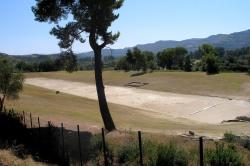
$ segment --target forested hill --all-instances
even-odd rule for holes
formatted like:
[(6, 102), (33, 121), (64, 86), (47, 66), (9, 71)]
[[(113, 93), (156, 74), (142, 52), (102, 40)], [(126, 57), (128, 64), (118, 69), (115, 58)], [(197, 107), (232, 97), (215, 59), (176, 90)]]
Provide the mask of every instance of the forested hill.
[(49, 60), (54, 60), (58, 58), (59, 56), (59, 54), (39, 54), (23, 55), (9, 55), (4, 53), (0, 53), (0, 58), (1, 56), (5, 57), (4, 56), (9, 58), (13, 61), (23, 61), (29, 63), (36, 63), (34, 62), (38, 63), (43, 62)]
[[(167, 40), (165, 41), (163, 40), (152, 43), (136, 45), (140, 50), (145, 51), (151, 51), (155, 53), (162, 50), (166, 48), (171, 48), (179, 46), (184, 47), (189, 51), (193, 51), (197, 50), (198, 47), (203, 44), (210, 44), (214, 46), (215, 47), (222, 47), (226, 49), (227, 50), (232, 50), (244, 47), (246, 47), (250, 46), (250, 29), (248, 30), (234, 33), (230, 34), (223, 34), (213, 35), (206, 38), (199, 38), (189, 39), (181, 41)], [(104, 49), (103, 51), (103, 55), (106, 56), (110, 56), (111, 54), (115, 57), (125, 55), (128, 49), (130, 49), (133, 47), (127, 47), (129, 48), (119, 49)], [(40, 55), (35, 54), (31, 55), (23, 56), (23, 58), (27, 58), (32, 57), (37, 60), (37, 59), (41, 59), (41, 60), (47, 56), (51, 57), (53, 59), (58, 56), (58, 54), (48, 55)], [(82, 53), (78, 54), (78, 57), (84, 57), (93, 56), (93, 52), (85, 52), (87, 53)]]
[[(167, 40), (165, 41), (163, 40), (152, 43), (136, 45), (140, 50), (145, 51), (151, 51), (155, 53), (161, 51), (166, 48), (171, 48), (179, 46), (184, 47), (189, 51), (193, 51), (197, 50), (200, 45), (205, 44), (210, 44), (214, 46), (215, 47), (222, 47), (226, 49), (227, 50), (232, 50), (244, 47), (250, 46), (250, 29), (248, 30), (234, 33), (230, 34), (223, 34), (213, 35), (206, 38), (197, 38), (189, 39), (181, 41)], [(123, 49), (113, 49), (112, 51), (112, 55), (114, 56), (118, 56), (125, 55), (127, 50), (131, 48), (125, 48)], [(78, 55), (82, 56), (89, 56), (94, 54), (92, 52), (89, 52), (80, 54)], [(103, 55), (110, 55), (111, 50), (107, 49), (103, 51)]]

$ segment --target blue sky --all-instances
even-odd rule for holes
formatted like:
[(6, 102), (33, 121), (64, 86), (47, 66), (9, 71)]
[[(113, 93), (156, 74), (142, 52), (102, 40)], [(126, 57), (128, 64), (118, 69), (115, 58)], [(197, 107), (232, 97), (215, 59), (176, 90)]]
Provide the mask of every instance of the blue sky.
[[(124, 6), (118, 11), (120, 15), (119, 19), (114, 22), (111, 28), (114, 32), (119, 30), (121, 34), (119, 40), (110, 48), (122, 48), (141, 44), (154, 42), (160, 40), (181, 40), (191, 38), (201, 38), (216, 34), (222, 33), (226, 34), (240, 31), (250, 29), (250, 14), (249, 10), (250, 0), (125, 0)], [(53, 24), (35, 22), (31, 7), (35, 4), (35, 0), (2, 0), (0, 3), (0, 18), (1, 22), (0, 29), (0, 52), (11, 54), (52, 53), (56, 53), (60, 51), (55, 37), (50, 35), (49, 32)], [(85, 52), (90, 50), (88, 43), (82, 44), (78, 43), (74, 45), (74, 52)]]

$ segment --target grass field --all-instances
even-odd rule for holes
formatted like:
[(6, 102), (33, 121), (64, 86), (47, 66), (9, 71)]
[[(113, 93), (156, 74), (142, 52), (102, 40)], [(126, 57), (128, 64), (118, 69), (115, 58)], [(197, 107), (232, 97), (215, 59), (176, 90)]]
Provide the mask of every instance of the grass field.
[[(97, 101), (61, 93), (57, 94), (53, 91), (48, 90), (32, 86), (25, 85), (23, 93), (21, 95), (19, 100), (13, 101), (7, 101), (7, 106), (12, 107), (17, 110), (20, 111), (24, 110), (31, 113), (36, 116), (40, 116), (41, 122), (42, 120), (45, 124), (49, 119), (57, 125), (64, 121), (65, 126), (71, 128), (75, 128), (76, 124), (80, 124), (81, 128), (96, 126), (93, 130), (98, 130), (102, 125)], [(180, 119), (166, 119), (156, 118), (149, 114), (143, 114), (142, 110), (119, 105), (113, 104), (109, 104), (115, 123), (120, 130), (129, 129), (136, 130), (140, 129), (149, 132), (159, 132), (169, 134), (181, 134), (189, 131), (190, 130), (194, 131), (199, 134), (214, 136), (220, 136), (227, 131), (232, 131), (238, 134), (245, 134), (250, 135), (250, 130), (249, 132), (250, 124), (248, 123), (243, 123), (221, 124), (217, 125), (203, 124), (196, 122)]]
[[(149, 139), (155, 142), (167, 142), (174, 141), (179, 146), (189, 151), (192, 157), (190, 159), (192, 165), (197, 165), (198, 161), (198, 141), (193, 139), (175, 136), (193, 131), (198, 135), (207, 136), (214, 138), (222, 137), (224, 133), (230, 131), (237, 135), (250, 135), (250, 123), (234, 123), (212, 124), (207, 124), (180, 118), (162, 118), (158, 116), (154, 116), (154, 112), (145, 114), (145, 110), (130, 107), (116, 104), (109, 103), (110, 110), (119, 132), (112, 132), (106, 136), (108, 144), (111, 146), (117, 147), (127, 140), (132, 135), (136, 140), (137, 136), (133, 131), (142, 130), (143, 134), (143, 139)], [(50, 120), (58, 127), (62, 121), (66, 128), (76, 130), (76, 125), (79, 124), (82, 131), (100, 132), (100, 128), (103, 126), (97, 101), (67, 94), (61, 92), (57, 95), (55, 91), (25, 84), (19, 100), (8, 100), (6, 103), (8, 108), (13, 108), (20, 112), (24, 110), (27, 114), (25, 122), (29, 123), (29, 111), (33, 116), (33, 126), (36, 126), (38, 115), (42, 124), (46, 124)], [(166, 72), (161, 72), (149, 73), (141, 76), (131, 77), (132, 73), (105, 71), (104, 76), (105, 84), (111, 85), (122, 86), (133, 81), (150, 83), (140, 88), (161, 91), (190, 94), (211, 95), (226, 97), (234, 97), (246, 99), (250, 99), (250, 93), (249, 89), (250, 81), (250, 76), (240, 73), (223, 73), (218, 75), (208, 76), (202, 73)], [(71, 74), (64, 72), (34, 73), (29, 73), (25, 74), (27, 78), (41, 77), (67, 80), (81, 82), (94, 83), (94, 75), (92, 71), (86, 71), (82, 72), (76, 72)], [(236, 144), (238, 150), (242, 156), (243, 161), (248, 164), (250, 160), (248, 151), (241, 146)], [(206, 140), (204, 144), (206, 150), (214, 146), (214, 141)], [(9, 152), (4, 152), (4, 155), (9, 156)], [(133, 132), (128, 131), (124, 132), (125, 129)], [(4, 161), (10, 161), (8, 158)], [(27, 161), (19, 161), (22, 163)]]
[[(244, 73), (223, 73), (215, 75), (206, 75), (205, 73), (197, 72), (158, 72), (148, 73), (143, 75), (137, 76), (130, 76), (134, 73), (131, 72), (113, 71), (105, 71), (103, 74), (105, 84), (110, 85), (122, 86), (133, 81), (140, 82), (150, 83), (140, 88), (160, 91), (164, 91), (178, 93), (189, 94), (193, 94), (215, 96), (226, 97), (239, 98), (250, 99), (250, 76)], [(81, 71), (72, 73), (62, 72), (33, 73), (26, 74), (26, 77), (41, 77), (61, 79), (81, 82), (94, 83), (94, 75), (93, 71)]]

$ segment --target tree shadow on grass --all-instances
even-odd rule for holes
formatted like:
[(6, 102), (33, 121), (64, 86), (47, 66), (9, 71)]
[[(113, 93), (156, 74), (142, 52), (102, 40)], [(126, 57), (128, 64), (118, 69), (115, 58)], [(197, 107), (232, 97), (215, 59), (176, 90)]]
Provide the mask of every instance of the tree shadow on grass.
[(145, 71), (141, 72), (132, 73), (131, 76), (132, 77), (140, 76), (146, 74), (148, 72), (143, 72)]
[[(14, 112), (13, 110), (8, 112), (0, 112), (0, 149), (10, 148), (14, 151), (15, 155), (21, 158), (26, 158), (27, 155), (32, 155), (34, 160), (53, 164), (64, 165), (68, 165), (72, 164), (75, 165), (80, 163), (80, 158), (79, 141), (78, 132), (70, 130), (63, 129), (64, 137), (62, 137), (62, 128), (57, 127), (52, 124), (47, 124), (49, 125), (45, 127), (35, 128), (27, 128), (22, 122), (22, 115)], [(100, 135), (96, 136), (93, 136), (92, 133), (85, 131), (80, 132), (81, 152), (81, 158), (83, 163), (87, 163), (88, 161), (93, 160), (97, 157), (101, 150), (102, 144)]]

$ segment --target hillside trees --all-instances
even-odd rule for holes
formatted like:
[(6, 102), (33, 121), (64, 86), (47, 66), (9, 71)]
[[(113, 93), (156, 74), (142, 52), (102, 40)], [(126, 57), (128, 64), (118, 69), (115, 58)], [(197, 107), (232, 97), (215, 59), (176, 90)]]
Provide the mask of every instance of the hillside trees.
[(166, 69), (164, 68), (170, 69), (172, 68), (173, 62), (174, 48), (169, 48), (162, 51), (163, 52), (158, 52), (157, 55), (157, 60), (158, 64), (161, 68)]
[(77, 58), (74, 54), (72, 50), (71, 49), (63, 52), (62, 51), (61, 59), (58, 60), (60, 60), (64, 63), (61, 64), (64, 64), (64, 67), (67, 72), (71, 72), (79, 70), (78, 69), (78, 65)]
[(168, 48), (162, 51), (157, 53), (157, 61), (159, 66), (164, 69), (166, 68), (170, 70), (173, 69), (178, 69), (183, 70), (184, 60), (185, 55), (189, 52), (184, 48), (182, 47), (177, 47), (175, 48)]
[(162, 52), (162, 54), (164, 62), (162, 63), (164, 63), (166, 68), (170, 70), (171, 68), (172, 70), (174, 56), (175, 52), (174, 53), (174, 48), (170, 48), (165, 50)]
[[(57, 71), (62, 70), (68, 66), (70, 65), (65, 65), (65, 61), (64, 58), (57, 58), (59, 59), (51, 60), (50, 59), (37, 63), (38, 62), (32, 63), (30, 62), (28, 63), (24, 61), (19, 61), (15, 64), (15, 68), (19, 71), (26, 72), (44, 72)], [(77, 67), (77, 65), (74, 65), (74, 67)]]
[(212, 45), (207, 44), (203, 44), (203, 45), (199, 47), (199, 51), (201, 52), (202, 58), (203, 70), (207, 72), (207, 74), (215, 74), (219, 72), (218, 56), (217, 58), (216, 54), (216, 51)]
[(186, 55), (188, 56), (185, 56), (184, 63), (184, 71), (188, 72), (192, 71), (192, 65), (190, 57), (190, 55)]
[[(100, 110), (104, 124), (105, 128), (109, 131), (115, 129), (114, 123), (110, 113), (106, 99), (103, 82), (102, 73), (102, 56), (101, 52), (103, 48), (110, 44), (112, 44), (119, 38), (119, 33), (114, 34), (108, 29), (111, 25), (120, 15), (113, 13), (122, 6), (123, 0), (57, 0), (36, 0), (36, 5), (32, 9), (37, 21), (42, 22), (52, 22), (57, 25), (52, 29), (51, 34), (55, 35), (59, 40), (59, 46), (64, 49), (71, 50), (72, 44), (77, 40), (84, 44), (85, 41), (82, 36), (83, 33), (88, 35), (88, 40), (90, 45), (94, 52), (95, 62), (95, 74), (96, 86)], [(68, 21), (65, 26), (60, 26), (59, 23), (63, 19)]]
[(224, 57), (226, 52), (224, 48), (222, 47), (215, 47), (215, 52), (218, 57), (223, 58)]
[(18, 98), (18, 95), (21, 90), (22, 90), (24, 78), (23, 74), (19, 72), (15, 72), (14, 68), (10, 63), (8, 60), (2, 59), (0, 61), (0, 101), (0, 111), (2, 111), (4, 106), (5, 99), (8, 98), (14, 99)]
[(130, 71), (131, 70), (138, 71), (143, 70), (141, 71), (146, 72), (149, 68), (150, 70), (154, 70), (158, 67), (157, 66), (154, 54), (151, 52), (147, 51), (143, 52), (139, 49), (136, 47), (131, 50), (129, 49), (124, 57), (120, 58), (117, 64), (116, 68), (120, 70)]
[(151, 70), (152, 71), (156, 69), (157, 69), (157, 65), (156, 58), (153, 52), (148, 51), (144, 51), (143, 54), (144, 55), (146, 60), (146, 64), (147, 68)]
[(185, 55), (189, 52), (183, 47), (177, 47), (175, 48), (174, 61), (173, 59), (174, 64), (176, 67), (177, 68), (183, 70), (184, 61)]
[(219, 71), (218, 61), (216, 56), (214, 55), (216, 54), (210, 53), (209, 53), (205, 55), (204, 59), (205, 63), (205, 67), (207, 74), (217, 74)]

